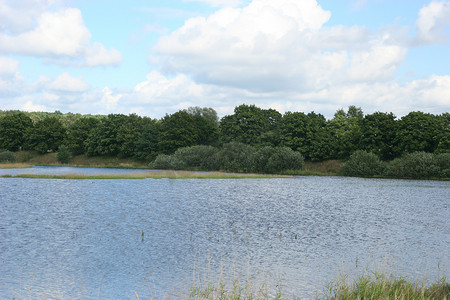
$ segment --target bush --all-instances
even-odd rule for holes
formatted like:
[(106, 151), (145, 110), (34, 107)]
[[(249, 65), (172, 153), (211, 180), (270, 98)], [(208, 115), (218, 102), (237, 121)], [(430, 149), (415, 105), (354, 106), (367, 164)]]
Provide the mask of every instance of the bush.
[(159, 154), (153, 162), (149, 164), (149, 167), (155, 169), (166, 169), (177, 170), (182, 169), (182, 162), (173, 155)]
[(423, 178), (440, 177), (440, 169), (433, 154), (420, 151), (407, 154), (390, 162), (387, 169), (387, 175), (392, 177), (405, 178)]
[(72, 157), (72, 155), (68, 147), (63, 145), (61, 145), (58, 149), (57, 155), (57, 159), (59, 162), (64, 164), (69, 162), (69, 161)]
[(297, 152), (288, 147), (277, 147), (273, 153), (268, 160), (265, 168), (267, 173), (280, 173), (287, 170), (301, 170), (303, 167), (304, 159), (300, 152)]
[(445, 178), (450, 178), (450, 153), (443, 153), (439, 154), (436, 154), (435, 157), (435, 162), (437, 166), (440, 170), (440, 177)]
[(343, 175), (348, 176), (352, 176), (371, 177), (377, 175), (382, 175), (384, 172), (385, 166), (383, 162), (379, 159), (377, 155), (363, 150), (358, 150), (353, 153), (350, 157), (348, 161), (341, 167), (340, 171)]
[(180, 161), (181, 164), (180, 167), (185, 168), (197, 168), (205, 170), (212, 170), (214, 166), (211, 162), (211, 158), (219, 151), (215, 147), (211, 146), (202, 145), (193, 146), (180, 148), (176, 150), (174, 154), (174, 158)]
[(222, 149), (217, 152), (211, 159), (211, 165), (213, 165), (215, 169), (220, 169), (225, 171), (238, 172), (251, 172), (255, 171), (255, 156), (256, 152), (253, 147), (242, 143), (236, 142), (229, 142), (231, 143), (224, 144)]
[(7, 162), (11, 163), (16, 161), (16, 157), (14, 153), (8, 150), (5, 151), (1, 152), (0, 153), (0, 162)]

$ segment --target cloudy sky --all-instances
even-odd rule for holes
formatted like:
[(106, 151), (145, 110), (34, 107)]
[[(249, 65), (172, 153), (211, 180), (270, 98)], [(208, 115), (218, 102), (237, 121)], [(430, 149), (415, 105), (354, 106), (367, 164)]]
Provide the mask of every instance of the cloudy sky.
[(331, 118), (337, 109), (355, 105), (361, 107), (366, 115), (377, 111), (392, 112), (399, 117), (416, 110), (438, 114), (450, 111), (450, 1), (394, 0), (132, 0), (0, 0), (0, 110), (12, 109), (100, 114), (117, 113), (135, 113), (156, 118), (191, 106), (212, 107), (222, 116), (232, 113), (235, 106), (245, 103), (281, 111), (315, 111)]

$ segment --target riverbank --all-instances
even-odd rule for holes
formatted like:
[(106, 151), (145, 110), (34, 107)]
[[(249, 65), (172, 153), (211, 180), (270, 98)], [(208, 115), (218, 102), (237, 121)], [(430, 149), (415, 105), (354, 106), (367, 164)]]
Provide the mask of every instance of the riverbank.
[[(101, 156), (91, 157), (84, 155), (73, 156), (66, 165), (58, 162), (56, 153), (39, 154), (39, 153), (32, 151), (20, 151), (15, 152), (16, 158), (16, 164), (0, 164), (0, 168), (8, 168), (8, 165), (16, 165), (21, 168), (32, 166), (61, 166), (84, 167), (115, 168), (140, 169), (148, 169), (149, 167), (148, 162), (136, 160), (131, 158), (107, 157)], [(331, 176), (338, 174), (343, 162), (338, 160), (327, 160), (329, 161), (317, 162), (306, 161), (302, 170), (296, 170), (288, 172), (283, 175), (308, 175)]]

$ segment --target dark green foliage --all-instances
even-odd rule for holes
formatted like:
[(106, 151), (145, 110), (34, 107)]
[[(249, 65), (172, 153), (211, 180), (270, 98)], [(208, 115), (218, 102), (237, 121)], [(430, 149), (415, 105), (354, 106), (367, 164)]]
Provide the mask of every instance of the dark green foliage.
[(289, 147), (293, 150), (297, 151), (310, 160), (315, 148), (314, 144), (316, 135), (325, 128), (326, 122), (325, 117), (319, 114), (315, 114), (314, 112), (307, 114), (300, 112), (287, 112), (283, 117), (279, 123), (279, 131), (281, 143), (283, 145)]
[(146, 125), (144, 127), (140, 133), (138, 138), (135, 144), (134, 157), (141, 160), (151, 161), (155, 159), (159, 151), (159, 147), (158, 143), (160, 139), (160, 123), (155, 120), (153, 120)]
[(57, 155), (57, 159), (59, 162), (64, 164), (70, 162), (68, 161), (72, 158), (72, 154), (67, 146), (63, 145), (61, 145), (58, 149)]
[(261, 145), (275, 145), (278, 143), (277, 139), (278, 135), (273, 132), (277, 130), (278, 123), (281, 118), (281, 114), (275, 110), (271, 109), (265, 110), (252, 105), (247, 105), (243, 104), (234, 109), (234, 114), (223, 117), (220, 124), (221, 140), (226, 143), (234, 141), (254, 146)]
[(110, 114), (105, 118), (101, 119), (100, 123), (92, 130), (90, 132), (88, 137), (85, 142), (86, 153), (91, 156), (112, 156), (129, 157), (134, 155), (136, 144), (140, 136), (140, 133), (147, 123), (151, 123), (150, 119), (140, 117), (134, 114), (128, 116), (121, 114)]
[(197, 145), (213, 145), (217, 143), (218, 139), (218, 128), (213, 122), (201, 116), (188, 114), (186, 111), (179, 111), (171, 115), (166, 115), (161, 122), (159, 146), (160, 151), (167, 154), (172, 154), (179, 148)]
[(439, 154), (436, 154), (435, 157), (435, 163), (439, 169), (440, 171), (440, 177), (445, 178), (450, 178), (450, 153), (443, 153)]
[(213, 108), (208, 108), (206, 107), (202, 108), (197, 106), (195, 107), (190, 107), (186, 110), (182, 110), (194, 116), (199, 116), (206, 119), (210, 121), (218, 126), (219, 120), (217, 113)]
[(366, 115), (362, 121), (362, 126), (361, 131), (362, 135), (361, 140), (361, 147), (362, 149), (375, 154), (383, 160), (388, 160), (392, 159), (396, 156), (394, 144), (396, 128), (395, 116), (391, 113), (385, 113), (377, 112), (370, 115)]
[(427, 113), (419, 112), (412, 112), (403, 117), (398, 122), (396, 139), (395, 144), (396, 144), (398, 153), (406, 152), (410, 153), (418, 151), (423, 151), (431, 153), (436, 150), (444, 134), (447, 130), (443, 119), (444, 118)]
[(362, 135), (361, 131), (362, 117), (362, 110), (351, 105), (347, 113), (342, 110), (337, 111), (333, 119), (327, 122), (327, 128), (332, 136), (330, 143), (332, 152), (331, 157), (333, 158), (344, 159), (349, 157), (351, 153), (359, 149), (360, 140)]
[(30, 129), (29, 138), (28, 142), (29, 148), (37, 151), (41, 153), (46, 153), (50, 151), (56, 152), (59, 147), (63, 142), (66, 137), (66, 129), (58, 118), (54, 117), (48, 117), (48, 118), (38, 121), (33, 128)]
[(215, 168), (212, 162), (216, 153), (218, 152), (218, 149), (212, 146), (204, 145), (195, 146), (179, 148), (173, 155), (177, 160), (181, 162), (180, 167), (186, 169), (194, 169), (196, 168), (204, 170), (211, 170)]
[(5, 149), (11, 151), (17, 151), (24, 148), (27, 138), (27, 134), (33, 126), (32, 120), (23, 112), (16, 112), (13, 114), (4, 116), (0, 118), (0, 149)]
[(389, 176), (399, 178), (425, 178), (440, 177), (440, 169), (436, 162), (435, 158), (433, 154), (421, 151), (405, 154), (404, 156), (395, 159), (389, 163), (386, 174)]
[(100, 124), (100, 120), (98, 118), (88, 117), (84, 117), (86, 118), (81, 118), (77, 120), (72, 124), (68, 130), (65, 144), (66, 144), (71, 152), (75, 155), (84, 154), (86, 150), (85, 142), (89, 136), (92, 130), (96, 128)]
[(234, 172), (253, 172), (255, 163), (255, 158), (256, 150), (251, 146), (243, 143), (235, 142), (229, 142), (231, 143), (224, 144), (221, 150), (218, 151), (214, 157), (213, 165), (214, 165), (216, 169), (224, 170)]
[(354, 176), (369, 177), (377, 175), (383, 175), (385, 168), (384, 163), (373, 153), (361, 150), (357, 150), (350, 157), (348, 161), (342, 166), (340, 171), (343, 175), (348, 176)]
[(287, 170), (300, 170), (303, 168), (304, 160), (303, 156), (298, 152), (293, 150), (288, 147), (277, 147), (272, 155), (267, 162), (266, 167), (267, 173), (280, 173)]
[(255, 154), (255, 167), (254, 171), (261, 173), (280, 173), (287, 170), (301, 170), (303, 166), (304, 162), (304, 158), (299, 152), (295, 151), (288, 147), (273, 147), (267, 146), (258, 150)]
[(182, 169), (182, 162), (173, 155), (161, 154), (159, 154), (153, 162), (149, 164), (149, 167), (155, 169), (164, 169), (175, 170)]
[(6, 162), (11, 163), (16, 161), (16, 157), (14, 153), (8, 150), (5, 151), (1, 152), (0, 153), (0, 162)]

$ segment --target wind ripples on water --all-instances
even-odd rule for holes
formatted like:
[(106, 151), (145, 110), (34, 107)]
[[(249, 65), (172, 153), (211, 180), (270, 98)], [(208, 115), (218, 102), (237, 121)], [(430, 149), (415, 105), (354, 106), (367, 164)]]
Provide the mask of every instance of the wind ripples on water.
[(10, 298), (25, 298), (42, 295), (57, 298), (133, 298), (135, 291), (142, 297), (158, 294), (173, 295), (192, 284), (193, 272), (217, 281), (221, 268), (224, 276), (247, 276), (256, 282), (283, 284), (288, 294), (313, 296), (342, 271), (351, 274), (361, 273), (367, 268), (386, 268), (415, 279), (434, 278), (440, 275), (450, 275), (448, 267), (450, 186), (449, 182), (313, 177), (301, 177), (292, 179), (231, 179), (63, 180), (0, 178), (0, 295)]

